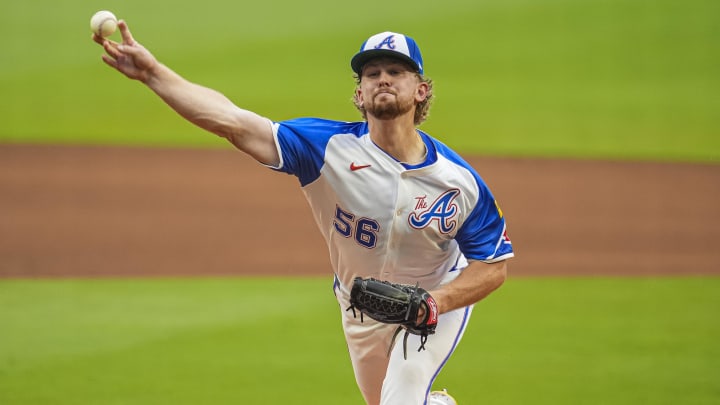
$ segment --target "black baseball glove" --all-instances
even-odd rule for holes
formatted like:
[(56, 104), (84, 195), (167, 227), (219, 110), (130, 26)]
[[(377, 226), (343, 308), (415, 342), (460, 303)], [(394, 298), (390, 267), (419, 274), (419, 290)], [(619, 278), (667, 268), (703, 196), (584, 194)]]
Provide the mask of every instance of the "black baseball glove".
[[(403, 345), (405, 359), (407, 359), (407, 338), (410, 333), (420, 336), (421, 343), (418, 351), (424, 350), (428, 335), (435, 333), (438, 317), (438, 309), (434, 299), (427, 291), (419, 287), (392, 283), (371, 278), (366, 279), (355, 277), (350, 296), (350, 306), (346, 310), (352, 310), (355, 317), (357, 309), (363, 321), (363, 314), (379, 322), (399, 325), (393, 337), (388, 352), (388, 356), (391, 351), (395, 340), (399, 333), (404, 329), (405, 333)], [(424, 308), (424, 315), (422, 320), (418, 322), (420, 308)]]

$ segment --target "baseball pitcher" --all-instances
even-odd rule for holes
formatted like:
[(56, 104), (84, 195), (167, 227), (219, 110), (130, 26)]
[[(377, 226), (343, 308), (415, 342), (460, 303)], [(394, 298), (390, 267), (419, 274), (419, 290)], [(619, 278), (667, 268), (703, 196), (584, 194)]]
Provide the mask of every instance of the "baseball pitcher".
[(435, 379), (460, 342), (475, 304), (503, 285), (507, 272), (506, 260), (514, 256), (502, 211), (482, 178), (454, 151), (417, 127), (426, 119), (433, 96), (433, 82), (427, 77), (421, 53), (414, 39), (399, 33), (385, 32), (369, 37), (350, 61), (356, 82), (354, 103), (364, 120), (356, 122), (343, 122), (316, 118), (301, 118), (278, 122), (239, 107), (217, 91), (189, 82), (158, 61), (148, 50), (135, 41), (124, 21), (118, 23), (123, 42), (116, 42), (94, 35), (94, 40), (106, 49), (102, 60), (128, 77), (143, 82), (184, 118), (206, 130), (220, 136), (268, 168), (296, 176), (329, 251), (334, 277), (334, 291), (357, 384), (367, 405), (457, 404), (447, 392), (431, 390)]

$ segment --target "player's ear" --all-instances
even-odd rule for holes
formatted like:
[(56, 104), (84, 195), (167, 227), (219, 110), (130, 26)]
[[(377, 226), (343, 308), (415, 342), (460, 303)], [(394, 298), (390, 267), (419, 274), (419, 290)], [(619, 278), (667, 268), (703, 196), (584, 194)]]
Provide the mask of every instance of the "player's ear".
[(355, 103), (360, 107), (364, 106), (363, 105), (363, 100), (362, 91), (360, 88), (360, 86), (357, 86), (355, 90), (355, 95), (354, 100), (355, 98)]
[(417, 103), (420, 103), (424, 101), (428, 97), (429, 87), (429, 86), (427, 82), (421, 81), (418, 85), (416, 91), (415, 99)]

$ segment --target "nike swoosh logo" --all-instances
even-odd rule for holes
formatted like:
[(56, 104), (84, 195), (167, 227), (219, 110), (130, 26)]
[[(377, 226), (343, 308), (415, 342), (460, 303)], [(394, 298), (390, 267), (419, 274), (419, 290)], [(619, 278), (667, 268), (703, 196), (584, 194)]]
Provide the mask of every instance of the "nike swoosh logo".
[(353, 161), (350, 165), (350, 169), (351, 171), (355, 171), (366, 168), (371, 167), (371, 165), (370, 164), (364, 165), (356, 165)]

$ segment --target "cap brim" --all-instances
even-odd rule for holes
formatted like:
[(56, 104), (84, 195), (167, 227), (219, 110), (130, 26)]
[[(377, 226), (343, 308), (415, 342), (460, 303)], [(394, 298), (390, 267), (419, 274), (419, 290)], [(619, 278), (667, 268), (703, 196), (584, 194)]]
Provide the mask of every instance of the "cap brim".
[(420, 71), (419, 67), (413, 59), (399, 52), (385, 49), (372, 49), (359, 52), (351, 59), (351, 67), (353, 71), (359, 75), (362, 73), (362, 68), (369, 60), (381, 57), (389, 57), (401, 60), (410, 64), (416, 72)]

